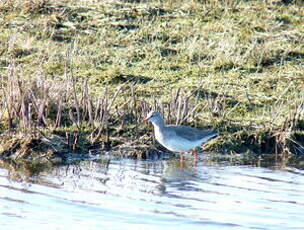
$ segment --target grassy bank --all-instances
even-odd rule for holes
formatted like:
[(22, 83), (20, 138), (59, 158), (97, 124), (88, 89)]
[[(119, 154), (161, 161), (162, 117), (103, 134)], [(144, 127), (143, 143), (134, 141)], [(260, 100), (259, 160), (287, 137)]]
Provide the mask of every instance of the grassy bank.
[(304, 48), (303, 5), (302, 1), (160, 1), (62, 1), (34, 0), (26, 2), (19, 0), (0, 2), (0, 53), (1, 99), (0, 103), (2, 152), (9, 155), (31, 145), (21, 143), (20, 139), (28, 138), (37, 140), (44, 145), (44, 151), (61, 152), (71, 151), (88, 152), (93, 149), (121, 151), (131, 149), (132, 154), (144, 156), (155, 151), (149, 148), (151, 127), (140, 123), (150, 109), (160, 109), (170, 123), (187, 124), (201, 128), (215, 127), (222, 135), (206, 145), (206, 149), (222, 153), (275, 154), (286, 159), (290, 156), (301, 156), (304, 152), (304, 123), (303, 116), (304, 104)]

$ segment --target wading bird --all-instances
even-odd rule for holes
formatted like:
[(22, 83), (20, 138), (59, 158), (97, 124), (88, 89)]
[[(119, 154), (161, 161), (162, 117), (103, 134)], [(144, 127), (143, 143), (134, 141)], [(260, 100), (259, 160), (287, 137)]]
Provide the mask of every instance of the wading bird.
[(196, 161), (199, 153), (194, 148), (206, 142), (213, 137), (217, 136), (219, 132), (212, 130), (202, 130), (186, 126), (180, 125), (166, 125), (164, 120), (161, 115), (159, 111), (152, 111), (148, 113), (148, 114), (145, 120), (149, 121), (153, 124), (155, 137), (158, 142), (166, 148), (171, 151), (180, 153), (180, 160), (183, 161), (183, 152), (192, 152), (195, 156)]

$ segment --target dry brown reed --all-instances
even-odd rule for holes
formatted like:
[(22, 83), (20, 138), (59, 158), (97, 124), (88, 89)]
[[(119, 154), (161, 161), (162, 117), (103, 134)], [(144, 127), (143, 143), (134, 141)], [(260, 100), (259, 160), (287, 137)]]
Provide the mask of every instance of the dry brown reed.
[(78, 142), (81, 135), (88, 132), (91, 140), (95, 140), (102, 136), (106, 136), (107, 142), (109, 142), (109, 132), (110, 126), (117, 126), (118, 123), (122, 129), (131, 124), (135, 124), (135, 131), (133, 135), (137, 134), (138, 124), (143, 121), (147, 113), (152, 109), (159, 109), (170, 123), (180, 124), (189, 121), (193, 121), (206, 107), (198, 109), (199, 105), (199, 95), (200, 87), (192, 91), (188, 92), (183, 89), (177, 89), (168, 100), (161, 100), (155, 96), (150, 99), (140, 96), (137, 92), (136, 84), (129, 83), (113, 88), (105, 86), (100, 89), (100, 96), (93, 95), (87, 80), (77, 80), (67, 63), (65, 78), (59, 79), (47, 80), (42, 73), (37, 73), (30, 79), (24, 79), (15, 62), (12, 62), (9, 66), (6, 76), (2, 76), (1, 81), (2, 88), (1, 103), (0, 108), (2, 121), (6, 130), (10, 132), (33, 133), (38, 130), (40, 134), (43, 130), (54, 130), (62, 128), (73, 130), (73, 132), (66, 132), (67, 143), (74, 149)]

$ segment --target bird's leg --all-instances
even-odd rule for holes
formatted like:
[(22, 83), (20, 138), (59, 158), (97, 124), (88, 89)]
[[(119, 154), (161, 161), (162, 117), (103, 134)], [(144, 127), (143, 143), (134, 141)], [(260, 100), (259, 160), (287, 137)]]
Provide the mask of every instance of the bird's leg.
[(195, 149), (191, 149), (190, 152), (193, 153), (191, 154), (195, 156), (195, 158), (198, 158), (198, 153)]
[(184, 161), (184, 153), (182, 152), (180, 152), (180, 161)]
[(184, 154), (182, 151), (180, 154), (180, 168), (183, 169), (185, 164), (184, 155)]
[(191, 149), (193, 150), (190, 150), (194, 156), (194, 167), (197, 167), (198, 157), (198, 153), (195, 149)]

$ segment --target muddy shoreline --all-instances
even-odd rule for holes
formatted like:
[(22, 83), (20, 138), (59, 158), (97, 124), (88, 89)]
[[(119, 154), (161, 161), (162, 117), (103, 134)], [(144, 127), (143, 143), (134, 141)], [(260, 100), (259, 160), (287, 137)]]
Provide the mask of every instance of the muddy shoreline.
[[(16, 171), (24, 171), (33, 174), (55, 166), (74, 164), (81, 161), (88, 160), (93, 160), (101, 156), (116, 156), (126, 158), (131, 158), (141, 160), (160, 160), (170, 158), (178, 158), (178, 155), (165, 149), (157, 143), (151, 135), (146, 134), (138, 138), (126, 137), (113, 137), (108, 139), (108, 142), (102, 140), (91, 143), (82, 136), (76, 145), (71, 144), (71, 138), (69, 141), (66, 136), (61, 136), (58, 133), (47, 136), (24, 137), (20, 136), (1, 136), (0, 140), (0, 158), (1, 166)], [(224, 158), (229, 158), (237, 160), (241, 164), (245, 164), (260, 166), (277, 166), (284, 167), (289, 166), (304, 167), (304, 156), (300, 154), (295, 154), (291, 152), (280, 153), (270, 152), (266, 152), (265, 145), (268, 151), (276, 151), (275, 147), (270, 150), (269, 143), (263, 143), (259, 148), (264, 148), (265, 152), (259, 151), (253, 152), (257, 147), (257, 143), (253, 143), (250, 139), (252, 145), (244, 142), (245, 138), (241, 135), (243, 145), (237, 148), (247, 151), (228, 153), (220, 152), (217, 144), (220, 140), (216, 139), (212, 140), (207, 144), (197, 150), (216, 156), (220, 155)], [(220, 136), (219, 139), (226, 138)]]

